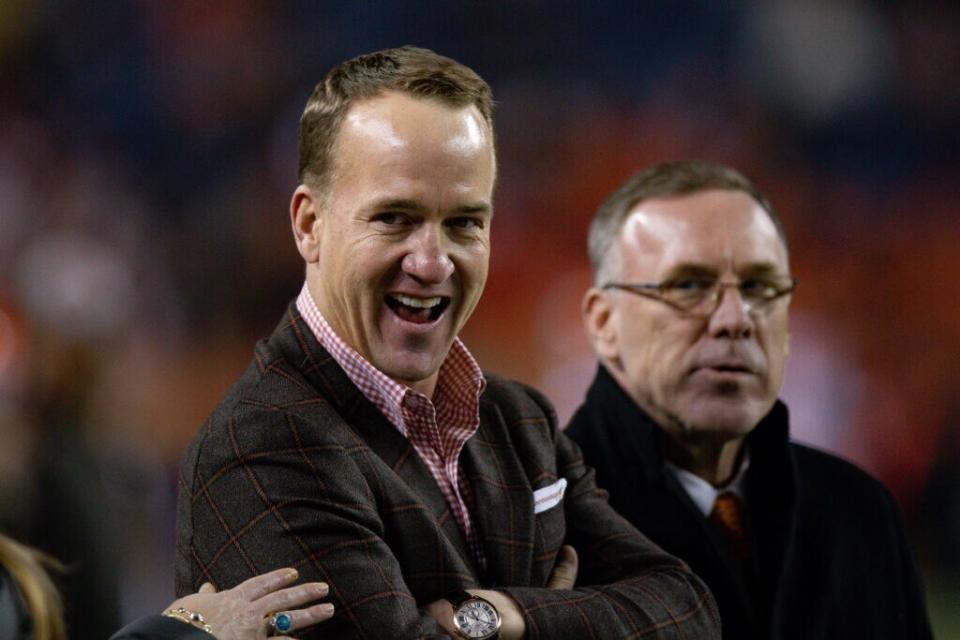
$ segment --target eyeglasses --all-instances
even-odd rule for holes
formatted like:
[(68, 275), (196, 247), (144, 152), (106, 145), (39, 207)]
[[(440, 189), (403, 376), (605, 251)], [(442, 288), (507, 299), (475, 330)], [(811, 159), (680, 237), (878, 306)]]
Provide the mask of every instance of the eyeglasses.
[(609, 283), (602, 285), (602, 289), (619, 289), (662, 302), (681, 311), (701, 315), (711, 315), (719, 306), (722, 291), (729, 287), (736, 288), (748, 311), (757, 314), (766, 312), (774, 301), (793, 292), (798, 284), (797, 279), (787, 276), (747, 278), (737, 282), (721, 282), (718, 278), (706, 277), (681, 277), (658, 283)]

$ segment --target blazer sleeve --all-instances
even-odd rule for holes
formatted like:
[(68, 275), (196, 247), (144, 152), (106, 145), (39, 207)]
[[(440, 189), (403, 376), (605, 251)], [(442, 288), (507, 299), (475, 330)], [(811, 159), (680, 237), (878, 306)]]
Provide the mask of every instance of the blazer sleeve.
[(333, 619), (297, 634), (302, 638), (448, 638), (432, 616), (421, 610), (405, 581), (398, 561), (385, 539), (385, 527), (379, 516), (370, 473), (360, 471), (365, 457), (372, 454), (359, 443), (354, 447), (326, 435), (329, 426), (274, 407), (240, 410), (212, 429), (189, 450), (181, 480), (178, 520), (181, 563), (191, 568), (178, 568), (178, 593), (193, 592), (201, 582), (209, 581), (222, 590), (260, 573), (287, 565), (298, 569), (302, 581), (324, 581), (330, 585), (329, 599), (337, 608)]
[(198, 628), (184, 622), (169, 617), (158, 615), (151, 615), (139, 619), (126, 626), (111, 636), (110, 640), (217, 640), (214, 636)]
[[(594, 471), (585, 466), (578, 446), (556, 428), (552, 410), (544, 399), (539, 399), (552, 423), (557, 471), (568, 483), (564, 504), (567, 531), (565, 542), (577, 549), (580, 562), (576, 587), (571, 590), (552, 590), (541, 588), (504, 588), (521, 605), (529, 639), (572, 640), (586, 638), (720, 638), (720, 618), (714, 599), (705, 585), (683, 562), (660, 549), (609, 506), (606, 492), (597, 488)], [(540, 394), (531, 392), (536, 400)]]

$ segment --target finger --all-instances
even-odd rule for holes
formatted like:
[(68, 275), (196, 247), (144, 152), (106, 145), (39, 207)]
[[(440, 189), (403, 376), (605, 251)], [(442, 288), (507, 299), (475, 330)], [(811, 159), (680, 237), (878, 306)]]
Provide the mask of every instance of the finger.
[(547, 588), (552, 589), (572, 589), (575, 585), (578, 569), (578, 557), (574, 548), (569, 545), (563, 545), (560, 550), (557, 557), (556, 563), (547, 583)]
[(247, 580), (235, 587), (244, 599), (251, 602), (257, 600), (270, 593), (296, 580), (298, 576), (296, 569), (290, 568), (283, 568), (266, 573)]
[(216, 589), (212, 583), (206, 582), (199, 589), (198, 593), (216, 593)]
[(300, 630), (327, 620), (333, 616), (335, 609), (333, 604), (329, 603), (321, 603), (307, 608), (285, 612), (291, 617), (292, 623), (291, 630)]
[(326, 597), (329, 591), (327, 583), (312, 582), (291, 587), (270, 593), (253, 603), (256, 608), (264, 613), (291, 610), (310, 602)]

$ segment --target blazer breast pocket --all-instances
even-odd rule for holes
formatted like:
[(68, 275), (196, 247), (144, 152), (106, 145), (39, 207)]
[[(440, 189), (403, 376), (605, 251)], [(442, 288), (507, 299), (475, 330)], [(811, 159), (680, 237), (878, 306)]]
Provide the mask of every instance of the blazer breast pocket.
[(534, 490), (535, 536), (536, 553), (552, 553), (562, 545), (566, 535), (566, 525), (564, 504), (563, 500), (567, 483), (566, 479), (560, 478), (556, 482)]

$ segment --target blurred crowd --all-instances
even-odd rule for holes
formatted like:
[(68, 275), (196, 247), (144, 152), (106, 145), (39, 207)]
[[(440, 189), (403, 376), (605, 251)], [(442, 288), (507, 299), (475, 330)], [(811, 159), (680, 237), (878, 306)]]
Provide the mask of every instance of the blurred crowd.
[(172, 599), (173, 508), (180, 452), (302, 285), (302, 263), (290, 239), (287, 205), (296, 181), (296, 134), (299, 114), (313, 86), (333, 63), (367, 51), (409, 43), (432, 48), (476, 68), (495, 90), (500, 168), (490, 280), (464, 338), (485, 368), (540, 386), (555, 402), (562, 422), (582, 398), (595, 366), (579, 322), (579, 298), (590, 280), (584, 241), (588, 221), (604, 195), (636, 170), (659, 160), (695, 157), (735, 165), (767, 193), (786, 223), (798, 289), (793, 301), (792, 350), (785, 395), (796, 409), (797, 437), (853, 460), (888, 483), (904, 511), (929, 584), (938, 589), (960, 588), (960, 282), (950, 267), (960, 242), (960, 10), (951, 3), (814, 0), (631, 2), (546, 2), (349, 1), (107, 2), (8, 0), (0, 4), (0, 449), (0, 522), (3, 530), (64, 560), (68, 622), (80, 637), (106, 637), (124, 621), (161, 608)]

